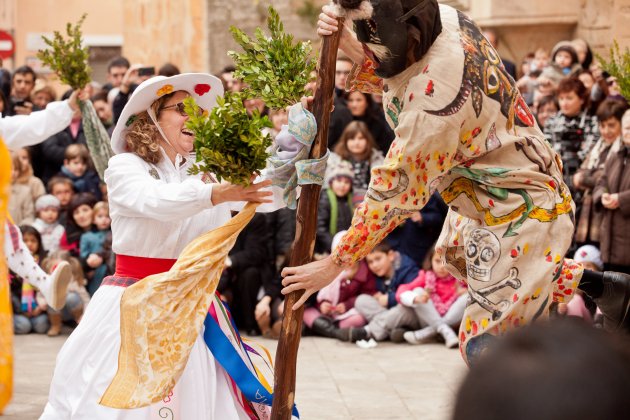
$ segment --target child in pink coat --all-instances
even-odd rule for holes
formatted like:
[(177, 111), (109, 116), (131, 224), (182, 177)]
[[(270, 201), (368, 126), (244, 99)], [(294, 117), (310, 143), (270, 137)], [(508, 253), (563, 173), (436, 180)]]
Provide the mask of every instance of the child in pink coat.
[(411, 283), (401, 285), (397, 290), (396, 299), (401, 305), (413, 308), (420, 324), (426, 327), (416, 331), (409, 331), (404, 334), (405, 340), (411, 344), (419, 344), (440, 334), (444, 339), (446, 346), (450, 348), (458, 347), (458, 339), (452, 327), (461, 322), (467, 301), (466, 285), (448, 273), (443, 262), (434, 249), (428, 254), (422, 269)]

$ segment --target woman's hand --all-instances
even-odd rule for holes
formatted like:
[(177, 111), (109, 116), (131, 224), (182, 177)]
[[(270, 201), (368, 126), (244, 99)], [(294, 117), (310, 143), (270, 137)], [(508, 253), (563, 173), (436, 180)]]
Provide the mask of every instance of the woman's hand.
[(79, 100), (84, 101), (88, 100), (89, 98), (89, 94), (86, 87), (82, 89), (78, 90), (74, 90), (68, 99), (68, 104), (73, 111), (75, 111), (75, 112), (79, 110)]
[(619, 207), (618, 194), (614, 194), (604, 193), (602, 196), (602, 205), (606, 208), (612, 210), (618, 209)]
[(273, 201), (268, 198), (274, 194), (270, 191), (262, 191), (263, 188), (271, 186), (272, 182), (271, 180), (266, 180), (261, 182), (252, 184), (246, 187), (227, 183), (215, 184), (213, 187), (211, 199), (213, 205), (217, 205), (226, 202), (239, 201), (243, 201), (259, 203), (270, 203)]
[(335, 308), (335, 312), (339, 314), (343, 314), (348, 311), (347, 310), (346, 307), (344, 303), (339, 303)]
[[(341, 35), (339, 47), (350, 59), (356, 63), (362, 63), (364, 60), (364, 54), (362, 45), (351, 32), (348, 28), (344, 26)], [(339, 30), (338, 17), (333, 6), (329, 5), (325, 5), (320, 13), (317, 24), (317, 32), (319, 36), (328, 36)]]
[(144, 66), (140, 64), (133, 64), (127, 71), (123, 77), (121, 84), (119, 88), (123, 94), (128, 94), (131, 86), (131, 84), (139, 84), (139, 75), (138, 70)]
[(283, 286), (282, 294), (286, 295), (297, 290), (305, 290), (304, 295), (293, 305), (293, 310), (298, 309), (311, 295), (327, 285), (340, 274), (343, 268), (335, 264), (331, 255), (323, 259), (297, 267), (287, 267), (283, 269), (282, 274), (284, 278), (282, 282)]

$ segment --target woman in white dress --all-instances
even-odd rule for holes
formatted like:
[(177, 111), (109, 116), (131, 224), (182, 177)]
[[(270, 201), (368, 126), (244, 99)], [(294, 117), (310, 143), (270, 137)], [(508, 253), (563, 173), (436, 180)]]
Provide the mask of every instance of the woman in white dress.
[(200, 175), (189, 175), (188, 170), (195, 160), (192, 155), (194, 136), (185, 126), (188, 117), (183, 110), (182, 99), (192, 95), (202, 109), (209, 110), (216, 104), (216, 97), (224, 93), (218, 78), (204, 74), (183, 74), (169, 78), (157, 77), (147, 80), (138, 87), (125, 107), (112, 136), (112, 147), (116, 154), (110, 161), (105, 177), (108, 186), (113, 237), (113, 250), (117, 255), (116, 275), (106, 279), (94, 296), (79, 326), (68, 339), (58, 356), (48, 402), (41, 419), (116, 420), (162, 419), (217, 420), (258, 418), (252, 406), (242, 395), (203, 341), (203, 328), (193, 347), (182, 375), (170, 395), (158, 403), (142, 408), (116, 409), (103, 406), (98, 403), (116, 374), (120, 347), (120, 303), (125, 287), (149, 275), (168, 271), (186, 245), (201, 234), (224, 224), (231, 216), (230, 210), (243, 201), (264, 203), (272, 201), (271, 181), (264, 181), (245, 187), (216, 182)]

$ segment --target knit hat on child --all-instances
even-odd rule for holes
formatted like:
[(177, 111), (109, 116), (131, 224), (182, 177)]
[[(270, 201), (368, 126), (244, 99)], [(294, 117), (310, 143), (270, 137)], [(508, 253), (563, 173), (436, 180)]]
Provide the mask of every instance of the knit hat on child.
[(593, 264), (597, 266), (602, 271), (604, 264), (601, 258), (601, 254), (600, 250), (596, 247), (592, 245), (584, 245), (576, 250), (574, 257), (574, 261), (581, 263), (588, 262)]
[(329, 181), (330, 182), (339, 177), (344, 177), (348, 178), (351, 182), (354, 178), (354, 171), (351, 164), (346, 161), (342, 161), (334, 167), (331, 171), (331, 175)]
[(37, 199), (35, 204), (36, 212), (47, 208), (53, 208), (60, 209), (60, 203), (58, 199), (54, 196), (50, 194), (47, 194), (42, 196)]

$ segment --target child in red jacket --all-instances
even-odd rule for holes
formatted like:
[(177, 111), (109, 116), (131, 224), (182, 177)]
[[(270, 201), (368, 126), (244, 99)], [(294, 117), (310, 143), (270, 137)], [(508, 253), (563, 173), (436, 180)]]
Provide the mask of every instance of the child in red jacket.
[[(369, 269), (365, 260), (361, 260), (348, 269), (344, 270), (331, 284), (321, 290), (317, 296), (317, 303), (312, 307), (306, 308), (303, 317), (305, 325), (312, 329), (315, 334), (327, 337), (343, 339), (339, 334), (339, 328), (355, 328), (362, 327), (366, 322), (365, 318), (354, 309), (354, 304), (358, 296), (362, 294), (373, 295), (376, 291), (376, 283), (374, 275)], [(336, 234), (332, 242), (336, 244), (346, 231), (342, 231)]]

